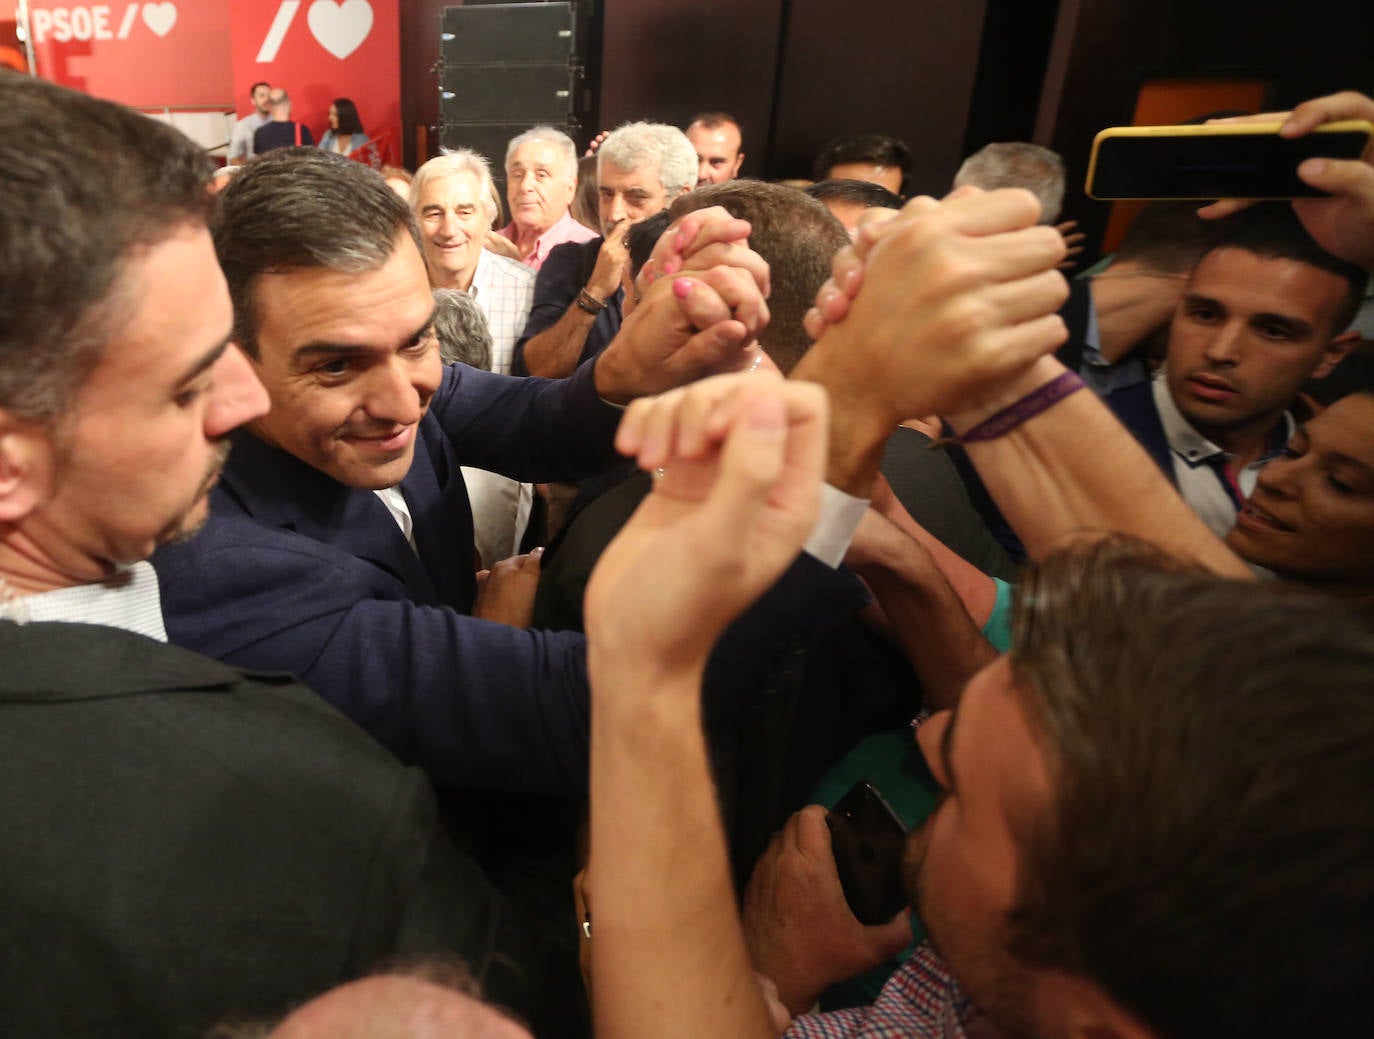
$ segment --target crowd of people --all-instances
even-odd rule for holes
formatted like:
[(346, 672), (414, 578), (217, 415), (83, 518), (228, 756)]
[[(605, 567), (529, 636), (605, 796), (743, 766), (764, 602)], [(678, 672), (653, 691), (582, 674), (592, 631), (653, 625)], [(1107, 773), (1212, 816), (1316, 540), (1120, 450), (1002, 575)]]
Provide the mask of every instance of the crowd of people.
[[(1361, 343), (1374, 250), (1374, 154), (1301, 166), (1320, 199), (1149, 206), (1113, 256), (1069, 283), (1076, 233), (1059, 221), (1065, 168), (1053, 151), (999, 143), (968, 157), (944, 197), (906, 197), (909, 150), (891, 137), (836, 138), (804, 186), (743, 179), (744, 130), (727, 112), (702, 112), (685, 129), (641, 120), (599, 135), (588, 157), (552, 126), (519, 133), (500, 158), (460, 148), (405, 172), (347, 160), (367, 139), (353, 103), (336, 98), (319, 148), (292, 118), (286, 90), (259, 83), (231, 155), (248, 160), (216, 191), (202, 151), (174, 130), (110, 103), (2, 71), (0, 182), (0, 820), (0, 1031), (15, 1036), (413, 1037), (769, 1037), (1113, 1039), (1368, 1033), (1374, 1025), (1374, 806), (1357, 791), (1374, 779), (1374, 389)], [(866, 855), (843, 806), (862, 784), (899, 832), (900, 913), (862, 911)], [(1307, 102), (1282, 118), (1289, 137), (1340, 119), (1374, 119), (1374, 99), (1348, 92)]]
[(292, 101), (286, 88), (260, 81), (253, 84), (249, 94), (254, 110), (234, 123), (226, 157), (227, 169), (231, 171), (253, 157), (276, 148), (317, 144), (324, 150), (347, 156), (357, 153), (370, 142), (354, 101), (345, 97), (335, 98), (329, 105), (326, 127), (318, 141), (309, 127), (293, 120)]

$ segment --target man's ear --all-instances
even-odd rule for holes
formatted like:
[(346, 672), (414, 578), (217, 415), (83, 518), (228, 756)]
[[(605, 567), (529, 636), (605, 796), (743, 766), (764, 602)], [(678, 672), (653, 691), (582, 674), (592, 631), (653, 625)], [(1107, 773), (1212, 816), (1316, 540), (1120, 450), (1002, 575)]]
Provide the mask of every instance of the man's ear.
[(1355, 329), (1351, 329), (1331, 339), (1323, 353), (1322, 359), (1312, 376), (1315, 380), (1326, 377), (1350, 352), (1361, 341), (1361, 333)]
[(27, 517), (51, 495), (55, 480), (55, 455), (49, 433), (35, 423), (21, 419), (0, 408), (0, 523), (15, 523)]

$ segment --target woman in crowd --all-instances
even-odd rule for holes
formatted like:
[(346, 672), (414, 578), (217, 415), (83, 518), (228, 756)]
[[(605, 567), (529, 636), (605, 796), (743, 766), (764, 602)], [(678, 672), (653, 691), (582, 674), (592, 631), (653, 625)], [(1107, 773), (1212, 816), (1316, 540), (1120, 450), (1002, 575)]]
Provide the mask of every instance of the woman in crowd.
[(370, 142), (364, 131), (355, 105), (350, 98), (337, 98), (331, 103), (328, 114), (329, 128), (318, 143), (320, 148), (346, 156)]

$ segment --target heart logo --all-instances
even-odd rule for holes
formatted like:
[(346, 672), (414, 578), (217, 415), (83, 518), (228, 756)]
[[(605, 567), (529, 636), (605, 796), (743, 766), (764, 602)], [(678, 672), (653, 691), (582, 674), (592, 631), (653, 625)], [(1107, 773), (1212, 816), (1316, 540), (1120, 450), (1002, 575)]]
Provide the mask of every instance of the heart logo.
[(142, 18), (147, 27), (159, 37), (164, 37), (174, 26), (177, 20), (178, 14), (176, 6), (170, 2), (145, 3), (142, 8)]
[(340, 60), (353, 53), (365, 40), (371, 31), (374, 18), (373, 10), (368, 0), (343, 0), (342, 4), (331, 0), (315, 0), (308, 10), (308, 25), (313, 35), (323, 48)]

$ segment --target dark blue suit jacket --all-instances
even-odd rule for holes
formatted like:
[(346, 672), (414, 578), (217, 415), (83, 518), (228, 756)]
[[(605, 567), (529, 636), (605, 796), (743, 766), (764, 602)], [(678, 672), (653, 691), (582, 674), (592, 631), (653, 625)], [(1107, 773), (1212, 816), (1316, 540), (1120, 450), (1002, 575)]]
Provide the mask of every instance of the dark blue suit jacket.
[(1178, 486), (1173, 466), (1172, 455), (1165, 431), (1154, 400), (1152, 382), (1147, 380), (1110, 393), (1103, 400), (1125, 427), (1137, 440), (1164, 473), (1171, 483)]
[[(165, 546), (152, 557), (160, 579), (164, 617), (170, 641), (235, 665), (294, 673), (399, 756), (443, 784), (545, 792), (586, 789), (589, 705), (584, 636), (574, 633), (523, 630), (466, 616), (474, 595), (472, 517), (458, 460), (528, 482), (575, 478), (605, 468), (620, 411), (599, 400), (592, 381), (593, 361), (564, 381), (497, 376), (459, 365), (448, 368), (420, 428), (412, 469), (400, 485), (413, 518), (416, 550), (411, 549), (390, 513), (373, 492), (345, 487), (299, 459), (240, 430), (204, 529), (186, 544)], [(776, 661), (861, 607), (867, 598), (859, 581), (804, 556), (761, 602), (723, 636), (708, 670), (708, 714), (716, 731), (732, 731), (737, 697), (776, 667)]]
[(449, 367), (419, 429), (414, 464), (400, 486), (412, 514), (416, 550), (412, 550), (384, 504), (370, 491), (348, 488), (300, 460), (241, 430), (219, 486), (212, 493), (212, 514), (204, 530), (186, 544), (166, 546), (155, 555), (168, 634), (173, 642), (236, 665), (293, 672), (408, 763), (419, 764), (441, 783), (561, 791), (585, 787), (588, 704), (583, 640), (576, 635), (523, 630), (466, 616), (475, 595), (472, 518), (458, 460), (526, 481), (566, 480), (601, 470), (613, 457), (611, 440), (621, 412), (598, 399), (588, 364), (566, 380), (515, 379), (460, 366)]

